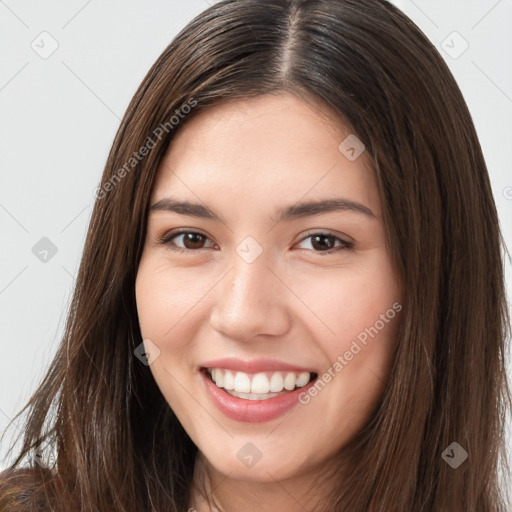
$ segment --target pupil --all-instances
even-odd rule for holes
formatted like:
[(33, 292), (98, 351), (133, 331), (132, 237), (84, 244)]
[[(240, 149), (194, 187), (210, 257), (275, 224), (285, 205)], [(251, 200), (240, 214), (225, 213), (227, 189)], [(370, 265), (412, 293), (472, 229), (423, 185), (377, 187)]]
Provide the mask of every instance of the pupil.
[[(201, 246), (202, 239), (203, 237), (201, 234), (195, 233), (189, 233), (185, 235), (184, 242), (188, 249), (189, 248), (199, 248), (195, 245), (197, 245)], [(192, 242), (192, 247), (190, 247), (188, 242)]]
[[(323, 240), (324, 242), (328, 239), (332, 241), (333, 236), (329, 235), (317, 235), (313, 237), (313, 239), (312, 244), (315, 249), (318, 248), (317, 245), (317, 241), (319, 240)], [(327, 245), (323, 244), (320, 244), (319, 247), (321, 249), (325, 249)], [(328, 245), (327, 249), (332, 248), (329, 246), (333, 244), (326, 244)]]

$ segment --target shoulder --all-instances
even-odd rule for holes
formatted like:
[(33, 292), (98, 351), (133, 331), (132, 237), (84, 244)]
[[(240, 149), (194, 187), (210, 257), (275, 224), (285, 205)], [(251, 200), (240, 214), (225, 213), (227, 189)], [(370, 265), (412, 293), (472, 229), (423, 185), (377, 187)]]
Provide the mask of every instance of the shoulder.
[(19, 468), (17, 469), (0, 471), (0, 511), (20, 511), (45, 510), (45, 506), (43, 497), (40, 491), (44, 473), (30, 468)]

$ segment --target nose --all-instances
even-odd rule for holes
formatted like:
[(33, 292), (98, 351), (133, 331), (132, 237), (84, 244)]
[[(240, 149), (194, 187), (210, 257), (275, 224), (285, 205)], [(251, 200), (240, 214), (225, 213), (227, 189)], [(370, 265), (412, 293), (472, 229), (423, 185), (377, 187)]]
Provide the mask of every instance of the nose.
[(263, 254), (252, 263), (248, 263), (234, 253), (231, 268), (215, 289), (215, 299), (210, 318), (211, 327), (230, 339), (241, 341), (252, 341), (260, 335), (283, 336), (291, 328), (290, 307), (293, 295), (280, 278), (276, 276), (277, 272), (268, 266), (268, 261)]

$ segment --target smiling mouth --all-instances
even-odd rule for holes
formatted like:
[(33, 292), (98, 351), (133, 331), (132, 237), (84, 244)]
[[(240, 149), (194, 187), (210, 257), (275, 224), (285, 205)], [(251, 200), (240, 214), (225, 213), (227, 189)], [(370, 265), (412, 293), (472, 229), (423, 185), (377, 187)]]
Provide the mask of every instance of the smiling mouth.
[(219, 368), (202, 368), (201, 370), (217, 387), (222, 389), (228, 394), (232, 396), (248, 400), (265, 400), (288, 393), (305, 386), (316, 379), (318, 375), (314, 372), (272, 371), (267, 372), (249, 373)]

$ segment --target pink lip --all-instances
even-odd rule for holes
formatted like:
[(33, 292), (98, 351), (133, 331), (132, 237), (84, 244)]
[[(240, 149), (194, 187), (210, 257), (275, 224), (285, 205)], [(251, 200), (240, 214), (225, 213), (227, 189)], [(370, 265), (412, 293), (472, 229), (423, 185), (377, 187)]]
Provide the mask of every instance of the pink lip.
[(277, 371), (281, 370), (299, 372), (314, 372), (314, 370), (307, 368), (291, 365), (287, 363), (270, 359), (263, 359), (263, 358), (247, 361), (235, 358), (223, 358), (221, 359), (213, 360), (204, 362), (201, 366), (204, 368), (218, 368), (244, 372), (245, 373), (254, 373), (268, 371)]
[(278, 418), (297, 405), (298, 401), (299, 395), (307, 390), (314, 385), (314, 381), (310, 381), (307, 385), (290, 392), (271, 398), (264, 400), (247, 400), (232, 396), (223, 389), (218, 387), (207, 375), (205, 370), (201, 370), (200, 374), (207, 393), (211, 398), (215, 406), (226, 416), (237, 421), (257, 423), (269, 421)]

